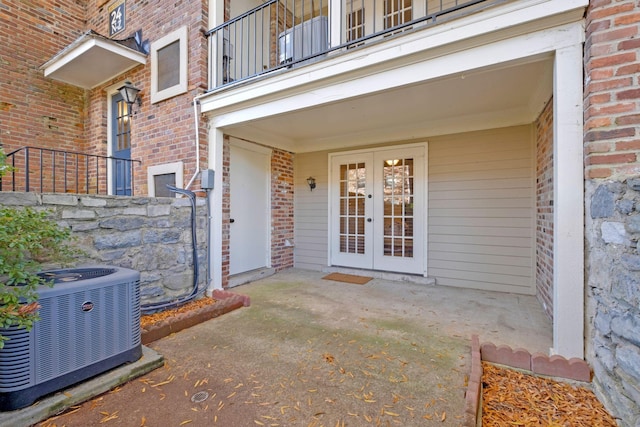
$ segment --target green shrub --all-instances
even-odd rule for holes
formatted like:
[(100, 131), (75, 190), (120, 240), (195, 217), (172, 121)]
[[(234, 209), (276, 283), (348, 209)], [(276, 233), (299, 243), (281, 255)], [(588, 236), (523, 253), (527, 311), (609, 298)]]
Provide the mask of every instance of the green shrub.
[[(46, 282), (36, 274), (44, 263), (58, 263), (69, 261), (75, 252), (68, 243), (72, 231), (61, 227), (47, 216), (47, 212), (26, 208), (0, 207), (0, 328), (7, 328), (12, 326), (30, 328), (38, 318), (37, 287)], [(6, 172), (4, 152), (0, 148), (0, 177)], [(0, 349), (8, 338), (0, 335)]]

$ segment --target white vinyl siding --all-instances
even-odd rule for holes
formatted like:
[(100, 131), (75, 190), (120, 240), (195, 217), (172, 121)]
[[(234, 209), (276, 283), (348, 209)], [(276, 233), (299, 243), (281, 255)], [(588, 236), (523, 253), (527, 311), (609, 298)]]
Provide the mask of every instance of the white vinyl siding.
[[(294, 197), (294, 239), (295, 243), (294, 256), (294, 267), (312, 270), (320, 270), (328, 265), (328, 152), (322, 152), (296, 154), (294, 161), (294, 182), (295, 186)], [(316, 178), (316, 187), (312, 192), (306, 180), (310, 176)]]
[(434, 138), (429, 141), (429, 227), (428, 274), (441, 285), (528, 294), (535, 294), (534, 267), (534, 222), (535, 211), (533, 147), (532, 132), (529, 125), (511, 128)]

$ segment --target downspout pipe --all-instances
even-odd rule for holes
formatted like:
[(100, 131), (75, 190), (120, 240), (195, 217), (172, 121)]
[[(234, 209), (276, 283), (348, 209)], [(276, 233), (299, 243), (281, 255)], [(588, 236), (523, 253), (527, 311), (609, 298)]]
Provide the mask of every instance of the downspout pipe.
[[(200, 165), (200, 141), (199, 134), (200, 98), (210, 95), (209, 91), (193, 97), (195, 135), (196, 169), (194, 174), (185, 187), (188, 190), (201, 172)], [(212, 263), (211, 258), (211, 223), (212, 217), (210, 203), (210, 189), (206, 189), (207, 209), (207, 260), (206, 258), (207, 266), (206, 270), (207, 272), (207, 280), (206, 278), (207, 286), (204, 288), (209, 288), (213, 280), (211, 276), (211, 267)]]
[(199, 98), (197, 95), (193, 100), (194, 114), (195, 136), (195, 141), (196, 163), (196, 169), (192, 177), (185, 187), (185, 189), (189, 189), (192, 184), (200, 173), (200, 149), (199, 145), (200, 141), (199, 136), (199, 109), (200, 103)]

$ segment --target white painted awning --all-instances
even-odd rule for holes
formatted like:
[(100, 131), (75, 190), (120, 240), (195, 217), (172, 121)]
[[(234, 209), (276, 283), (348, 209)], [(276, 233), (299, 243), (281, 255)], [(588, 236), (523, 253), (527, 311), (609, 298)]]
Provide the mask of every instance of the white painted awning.
[(87, 32), (57, 54), (50, 60), (42, 66), (44, 76), (76, 86), (88, 89), (95, 87), (109, 80), (138, 65), (146, 63), (146, 55), (134, 49), (128, 47), (117, 41), (106, 38), (94, 32)]

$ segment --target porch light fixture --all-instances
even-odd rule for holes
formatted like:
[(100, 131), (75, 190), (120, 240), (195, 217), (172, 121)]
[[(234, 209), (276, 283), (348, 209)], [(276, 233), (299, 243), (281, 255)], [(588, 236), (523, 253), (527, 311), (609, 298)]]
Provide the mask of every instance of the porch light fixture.
[(401, 160), (397, 159), (392, 159), (394, 160), (386, 160), (385, 163), (389, 166), (396, 166), (399, 162)]
[(315, 179), (316, 178), (310, 177), (306, 180), (310, 188), (310, 191), (313, 191), (314, 188), (316, 188), (316, 184)]
[(141, 98), (139, 96), (140, 89), (133, 86), (131, 82), (127, 80), (122, 87), (121, 86), (118, 90), (124, 101), (131, 107), (137, 101), (138, 106), (139, 108), (142, 104)]

